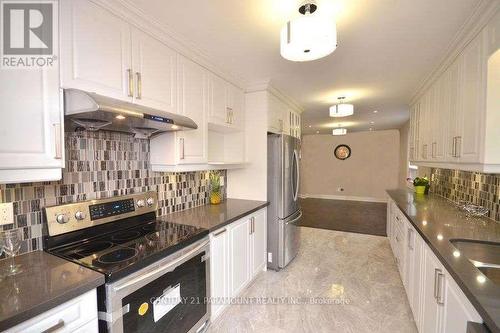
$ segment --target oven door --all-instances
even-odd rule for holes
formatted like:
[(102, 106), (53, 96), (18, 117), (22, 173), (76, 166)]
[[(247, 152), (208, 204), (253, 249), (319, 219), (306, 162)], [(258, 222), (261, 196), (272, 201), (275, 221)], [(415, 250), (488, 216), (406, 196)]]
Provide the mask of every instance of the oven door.
[(105, 319), (108, 332), (174, 332), (179, 333), (190, 332), (199, 332), (205, 329), (210, 316), (209, 302), (206, 300), (209, 296), (209, 244), (208, 239), (203, 239), (150, 266), (116, 282), (106, 285), (106, 314), (100, 314), (100, 319)]

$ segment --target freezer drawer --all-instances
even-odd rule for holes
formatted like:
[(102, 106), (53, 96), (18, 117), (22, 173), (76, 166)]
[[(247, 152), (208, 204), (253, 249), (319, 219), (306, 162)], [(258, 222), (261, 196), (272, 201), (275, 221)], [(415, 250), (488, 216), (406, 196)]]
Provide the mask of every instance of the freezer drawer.
[(297, 254), (299, 249), (300, 241), (300, 228), (298, 225), (302, 217), (302, 211), (299, 210), (287, 219), (279, 220), (279, 260), (278, 264), (280, 269), (285, 267)]

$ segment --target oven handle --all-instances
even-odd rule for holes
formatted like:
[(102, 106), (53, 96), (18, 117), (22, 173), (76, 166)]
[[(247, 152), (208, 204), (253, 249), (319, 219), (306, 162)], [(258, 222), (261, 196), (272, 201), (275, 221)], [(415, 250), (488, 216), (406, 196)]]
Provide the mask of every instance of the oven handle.
[(203, 248), (207, 246), (210, 240), (207, 240), (202, 243), (191, 250), (187, 253), (181, 256), (170, 263), (166, 266), (159, 267), (154, 270), (149, 272), (118, 286), (112, 288), (116, 292), (117, 292), (130, 286), (138, 283), (150, 277), (160, 273), (165, 273), (169, 272), (173, 270), (178, 266), (180, 262), (184, 261), (198, 252)]

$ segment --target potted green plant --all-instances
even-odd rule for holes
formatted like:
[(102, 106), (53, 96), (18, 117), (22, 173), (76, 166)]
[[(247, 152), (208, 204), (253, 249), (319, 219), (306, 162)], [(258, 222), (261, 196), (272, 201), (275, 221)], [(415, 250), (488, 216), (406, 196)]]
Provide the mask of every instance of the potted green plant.
[(429, 179), (426, 177), (417, 177), (413, 180), (413, 184), (415, 189), (415, 193), (420, 194), (426, 194), (430, 185)]

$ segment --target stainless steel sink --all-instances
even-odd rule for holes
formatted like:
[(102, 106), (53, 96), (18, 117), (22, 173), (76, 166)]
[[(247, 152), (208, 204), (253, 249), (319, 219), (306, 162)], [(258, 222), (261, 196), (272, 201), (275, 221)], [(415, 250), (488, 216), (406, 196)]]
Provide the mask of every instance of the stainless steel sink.
[(451, 240), (451, 242), (463, 256), (470, 260), (486, 277), (496, 284), (500, 284), (500, 243), (499, 243), (465, 240)]

